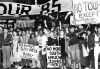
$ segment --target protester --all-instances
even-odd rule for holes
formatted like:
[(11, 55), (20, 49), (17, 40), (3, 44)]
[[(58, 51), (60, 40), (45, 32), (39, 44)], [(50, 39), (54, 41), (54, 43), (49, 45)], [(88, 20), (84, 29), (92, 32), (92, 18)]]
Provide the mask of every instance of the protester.
[(11, 49), (12, 37), (9, 33), (8, 35), (8, 31), (5, 27), (4, 31), (4, 35), (2, 43), (2, 47), (3, 59), (3, 67), (5, 68), (9, 68), (11, 64), (10, 61), (10, 55)]
[(90, 51), (89, 54), (89, 59), (90, 61), (89, 62), (91, 67), (94, 68), (94, 52), (95, 40), (95, 35), (93, 31), (88, 30), (87, 33), (88, 31), (88, 46)]
[(16, 30), (15, 32), (14, 30), (12, 38), (13, 40), (13, 57), (15, 58), (14, 61), (15, 62), (16, 62), (16, 58), (17, 54), (16, 56), (17, 50), (17, 44), (19, 39), (19, 35), (18, 37)]
[(66, 52), (65, 51), (65, 35), (63, 30), (61, 30), (59, 36), (59, 46), (61, 46), (61, 57), (63, 66), (62, 64), (63, 67), (65, 65), (66, 68), (66, 61), (67, 63), (66, 58), (68, 56)]
[[(72, 65), (73, 69), (75, 69), (77, 67), (81, 68), (80, 61), (80, 56), (79, 43), (78, 45), (79, 41), (77, 37), (76, 39), (77, 35), (76, 37), (75, 27), (74, 29), (73, 25), (70, 29), (69, 36), (70, 40), (69, 44), (70, 48), (71, 56), (72, 61), (71, 59), (72, 63)], [(77, 64), (79, 65), (76, 65)]]
[(57, 46), (58, 45), (58, 41), (55, 35), (54, 31), (51, 31), (50, 33), (50, 37), (48, 37), (48, 40), (47, 45), (50, 46)]
[(3, 27), (0, 27), (0, 68), (2, 65), (2, 61), (1, 61), (3, 57), (2, 56), (2, 48), (3, 36)]
[(22, 31), (22, 35), (23, 36), (19, 37), (19, 43), (26, 44), (28, 44), (28, 37), (26, 35), (26, 31), (24, 30)]

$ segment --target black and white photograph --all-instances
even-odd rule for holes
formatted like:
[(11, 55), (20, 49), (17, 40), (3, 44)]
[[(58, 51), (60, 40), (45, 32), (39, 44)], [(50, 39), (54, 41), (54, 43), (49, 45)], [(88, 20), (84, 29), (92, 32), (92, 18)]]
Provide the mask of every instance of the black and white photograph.
[(100, 0), (0, 0), (0, 69), (100, 69)]

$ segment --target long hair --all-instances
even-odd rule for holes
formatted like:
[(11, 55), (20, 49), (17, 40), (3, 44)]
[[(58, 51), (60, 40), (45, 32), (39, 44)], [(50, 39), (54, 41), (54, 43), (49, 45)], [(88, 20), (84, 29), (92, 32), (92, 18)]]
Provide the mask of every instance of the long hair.
[(30, 34), (30, 39), (34, 38), (32, 36), (32, 34), (35, 38), (35, 34), (33, 33)]

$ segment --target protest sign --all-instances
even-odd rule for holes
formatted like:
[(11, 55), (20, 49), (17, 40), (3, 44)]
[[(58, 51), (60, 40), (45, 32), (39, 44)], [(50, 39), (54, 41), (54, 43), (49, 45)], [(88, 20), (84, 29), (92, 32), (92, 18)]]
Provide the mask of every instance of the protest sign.
[(75, 20), (76, 24), (95, 24), (100, 23), (100, 18), (99, 20), (100, 16), (100, 0), (73, 0), (73, 8), (75, 16)]
[(50, 68), (59, 68), (61, 65), (61, 58), (60, 60), (61, 54), (61, 46), (48, 46), (47, 49), (47, 67)]
[(32, 58), (37, 59), (39, 53), (38, 49), (39, 51), (39, 47), (38, 46), (34, 46), (29, 44), (18, 44), (18, 52), (22, 53), (19, 55), (24, 59), (34, 59)]

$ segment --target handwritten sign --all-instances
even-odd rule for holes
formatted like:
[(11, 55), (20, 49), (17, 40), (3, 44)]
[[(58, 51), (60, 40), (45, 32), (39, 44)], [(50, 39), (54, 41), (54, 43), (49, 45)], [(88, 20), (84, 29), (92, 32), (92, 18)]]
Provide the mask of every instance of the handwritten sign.
[(61, 47), (59, 46), (48, 46), (47, 51), (47, 67), (50, 68), (59, 68), (61, 65), (61, 58), (60, 60), (61, 54)]
[(100, 23), (100, 18), (99, 20), (100, 16), (100, 0), (73, 0), (73, 7), (75, 16), (75, 20), (76, 24), (95, 24)]
[(38, 46), (34, 46), (29, 44), (18, 44), (18, 52), (22, 53), (20, 55), (20, 56), (25, 59), (33, 59), (31, 58), (37, 59), (39, 53), (38, 49), (39, 51), (39, 47)]
[(39, 5), (35, 4), (36, 5), (30, 5), (17, 3), (7, 2), (0, 2), (0, 15), (3, 16), (14, 16), (17, 15), (15, 16), (26, 15), (30, 15), (39, 14), (43, 14), (55, 12), (60, 12), (71, 11), (72, 9), (72, 4), (70, 0), (51, 0), (47, 2), (47, 3)]

